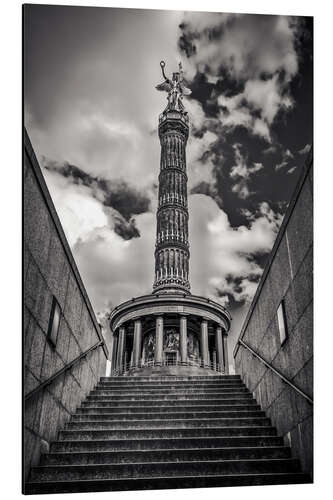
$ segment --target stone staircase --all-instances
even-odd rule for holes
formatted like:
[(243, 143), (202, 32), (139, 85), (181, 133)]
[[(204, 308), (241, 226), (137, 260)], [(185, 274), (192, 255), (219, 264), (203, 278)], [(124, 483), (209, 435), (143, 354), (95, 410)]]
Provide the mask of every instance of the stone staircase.
[(32, 468), (29, 481), (26, 485), (26, 494), (46, 493), (156, 489), (302, 483), (311, 481), (300, 469), (299, 462), (290, 456), (290, 449), (284, 446), (282, 438), (277, 436), (276, 430), (242, 382), (238, 375), (202, 377), (117, 377), (103, 378), (82, 404), (65, 428), (59, 432), (58, 440), (52, 443), (48, 454), (42, 455), (40, 465)]

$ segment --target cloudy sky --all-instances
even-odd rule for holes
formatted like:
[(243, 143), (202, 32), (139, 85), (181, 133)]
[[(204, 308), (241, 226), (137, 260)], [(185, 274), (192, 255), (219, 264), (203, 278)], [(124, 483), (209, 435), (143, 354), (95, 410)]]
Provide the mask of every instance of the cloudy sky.
[(123, 300), (151, 292), (153, 279), (157, 186), (160, 148), (157, 132), (158, 115), (166, 106), (166, 95), (155, 90), (155, 85), (162, 81), (159, 62), (165, 59), (167, 75), (176, 70), (179, 60), (183, 63), (186, 78), (192, 94), (185, 104), (191, 119), (191, 133), (187, 149), (191, 252), (190, 275), (192, 293), (208, 296), (228, 306), (234, 318), (231, 337), (231, 347), (244, 319), (312, 141), (312, 18), (186, 12), (49, 6), (27, 6), (25, 14), (25, 124), (81, 274), (96, 313), (104, 313)]

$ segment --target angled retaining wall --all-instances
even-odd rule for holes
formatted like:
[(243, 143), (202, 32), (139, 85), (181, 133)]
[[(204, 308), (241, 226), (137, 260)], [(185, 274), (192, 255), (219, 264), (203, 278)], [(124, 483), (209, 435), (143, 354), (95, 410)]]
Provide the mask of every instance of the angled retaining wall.
[[(278, 235), (268, 263), (265, 269), (257, 291), (240, 334), (241, 339), (305, 393), (313, 399), (313, 169), (311, 152), (301, 175)], [(303, 470), (312, 473), (313, 446), (313, 407), (309, 402), (291, 388), (243, 347), (237, 343), (234, 352), (236, 373), (241, 375), (245, 382), (280, 433), (291, 446), (293, 455), (301, 460)], [(283, 299), (285, 310), (285, 321), (288, 333), (287, 339), (281, 344), (277, 314), (277, 309)]]
[[(99, 341), (104, 340), (102, 334), (71, 252), (27, 134), (25, 134), (24, 147), (24, 264), (23, 268), (24, 294), (23, 354), (24, 358), (24, 394), (26, 395), (55, 373)], [(46, 388), (40, 391), (25, 402), (24, 421), (24, 474), (26, 479), (29, 473), (30, 467), (38, 462), (41, 451), (46, 450), (50, 441), (56, 437), (57, 433), (105, 372), (106, 361), (109, 354), (105, 344), (90, 353), (70, 370), (59, 377)], [(58, 333), (55, 346), (48, 335), (52, 304), (55, 299), (59, 305), (61, 313)]]

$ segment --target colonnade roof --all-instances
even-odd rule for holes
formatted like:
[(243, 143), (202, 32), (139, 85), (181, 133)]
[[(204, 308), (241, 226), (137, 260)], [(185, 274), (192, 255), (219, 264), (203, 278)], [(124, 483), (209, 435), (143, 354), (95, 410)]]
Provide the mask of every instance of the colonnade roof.
[(230, 330), (231, 316), (227, 309), (220, 304), (207, 298), (186, 293), (162, 293), (157, 293), (133, 298), (117, 306), (111, 313), (110, 322), (111, 330), (114, 331), (126, 322), (152, 315), (162, 315), (172, 313), (197, 316), (201, 318), (218, 324), (227, 332)]

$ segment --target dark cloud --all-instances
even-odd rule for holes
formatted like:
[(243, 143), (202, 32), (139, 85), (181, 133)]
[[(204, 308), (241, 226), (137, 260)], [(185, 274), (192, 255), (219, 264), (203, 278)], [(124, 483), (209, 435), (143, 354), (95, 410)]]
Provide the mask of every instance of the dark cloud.
[(126, 220), (130, 220), (133, 215), (135, 215), (147, 212), (150, 208), (150, 201), (148, 197), (124, 181), (118, 181), (118, 182), (101, 179), (97, 181), (100, 189), (102, 189), (105, 193), (105, 197), (104, 204), (107, 206), (111, 206), (120, 212)]
[(209, 196), (215, 200), (219, 207), (223, 207), (223, 202), (218, 193), (216, 189), (216, 188), (209, 183), (202, 181), (190, 190), (190, 194), (203, 194)]
[(113, 217), (112, 215), (114, 226), (114, 231), (125, 240), (128, 240), (140, 236), (140, 233), (135, 224), (135, 219), (132, 219), (128, 221), (121, 216), (120, 217), (116, 214), (113, 213)]
[(75, 185), (82, 185), (88, 187), (91, 191), (91, 195), (102, 203), (104, 207), (113, 209), (106, 214), (112, 219), (115, 232), (121, 236), (125, 240), (140, 236), (140, 233), (136, 226), (134, 217), (132, 216), (148, 212), (150, 208), (150, 199), (143, 193), (131, 186), (123, 180), (116, 180), (112, 181), (92, 176), (76, 166), (66, 163), (61, 165), (52, 161), (48, 161), (44, 159), (43, 165), (46, 170), (57, 173), (67, 179)]
[[(275, 16), (219, 14), (203, 17), (196, 13), (186, 13), (180, 28), (179, 48), (186, 58), (186, 67), (193, 69), (194, 75), (190, 84), (192, 92), (191, 99), (201, 104), (205, 117), (200, 127), (194, 128), (194, 136), (200, 138), (207, 130), (217, 135), (218, 140), (212, 144), (206, 153), (213, 165), (214, 183), (200, 182), (192, 187), (191, 193), (200, 193), (210, 196), (225, 210), (233, 227), (248, 226), (250, 222), (244, 214), (246, 210), (253, 214), (261, 203), (268, 202), (276, 213), (283, 214), (293, 191), (300, 169), (312, 142), (312, 77), (313, 73), (312, 48), (312, 18), (291, 18)], [(236, 164), (234, 144), (240, 144), (246, 158), (245, 165), (248, 171), (256, 164), (262, 164), (264, 168), (244, 179), (229, 176)], [(252, 125), (256, 119), (263, 120), (263, 116), (267, 116), (271, 123), (267, 123), (271, 142), (267, 144), (267, 138), (253, 134)], [(225, 128), (225, 123), (239, 110), (246, 112), (251, 125), (239, 120), (234, 127)], [(289, 98), (290, 105), (288, 110), (278, 104)], [(235, 111), (230, 104), (231, 100), (240, 96)], [(268, 104), (276, 91), (276, 108)], [(267, 88), (267, 101), (263, 99), (266, 84), (271, 86)], [(204, 164), (204, 157), (199, 160)]]

